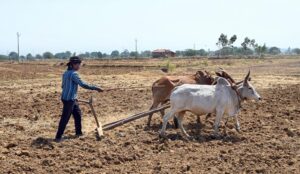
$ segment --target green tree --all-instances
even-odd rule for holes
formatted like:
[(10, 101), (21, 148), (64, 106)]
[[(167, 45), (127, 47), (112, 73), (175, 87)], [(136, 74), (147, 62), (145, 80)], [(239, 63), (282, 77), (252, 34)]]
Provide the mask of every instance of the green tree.
[(0, 61), (3, 60), (8, 60), (10, 58), (8, 56), (4, 55), (0, 55)]
[(185, 55), (183, 56), (195, 56), (196, 55), (196, 51), (193, 49), (186, 49), (183, 54)]
[(242, 48), (243, 48), (245, 56), (246, 55), (248, 55), (252, 52), (253, 54), (253, 51), (249, 51), (251, 47), (254, 48), (255, 48), (255, 41), (253, 38), (252, 40), (247, 37), (245, 37), (244, 42), (241, 43)]
[(97, 58), (99, 58), (106, 57), (100, 52), (101, 51), (97, 52)]
[(119, 51), (117, 50), (113, 50), (115, 51), (112, 51), (110, 56), (113, 58), (119, 57)]
[(91, 52), (90, 54), (91, 58), (97, 58), (98, 56), (97, 57), (97, 52)]
[(120, 56), (123, 58), (128, 58), (130, 55), (129, 51), (126, 49), (122, 52), (121, 52)]
[(225, 47), (226, 45), (227, 47), (228, 42), (227, 35), (226, 35), (222, 33), (221, 34), (219, 38), (218, 37), (218, 42), (215, 44), (221, 48)]
[(100, 51), (98, 52), (91, 52), (90, 55), (92, 58), (102, 58), (103, 56), (101, 52)]
[(146, 50), (141, 52), (141, 57), (151, 57), (152, 54), (150, 50)]
[(69, 57), (66, 52), (59, 52), (61, 53), (57, 53), (53, 56), (56, 58), (61, 59), (65, 59), (69, 58)]
[(21, 55), (20, 58), (21, 61), (23, 61), (27, 58), (23, 55)]
[(108, 54), (107, 53), (103, 53), (102, 56), (102, 58), (104, 58), (108, 57)]
[(175, 50), (176, 56), (177, 57), (182, 57), (184, 55), (184, 51), (177, 50), (176, 52)]
[(202, 56), (206, 56), (209, 54), (203, 49), (198, 50), (196, 51), (196, 55)]
[(10, 52), (8, 56), (9, 56), (9, 59), (14, 60), (18, 60), (18, 54), (17, 53), (13, 51), (14, 52)]
[(300, 53), (300, 48), (294, 48), (292, 51), (292, 53), (297, 54), (299, 55)]
[(232, 47), (232, 44), (237, 40), (237, 36), (235, 35), (233, 35), (230, 39), (228, 45)]
[(84, 54), (86, 58), (90, 58), (91, 57), (89, 52), (85, 52), (85, 54)]
[(50, 59), (54, 58), (54, 55), (50, 52), (47, 52), (43, 53), (43, 58), (46, 59)]
[(226, 35), (222, 33), (218, 39), (218, 42), (216, 44), (219, 48), (218, 55), (223, 55), (230, 54), (232, 51), (233, 46), (232, 46), (235, 41), (237, 40), (237, 36), (235, 35), (231, 36), (231, 37), (228, 41), (227, 35)]
[(280, 54), (281, 52), (281, 50), (277, 47), (270, 47), (269, 50), (269, 54), (276, 55)]
[(29, 53), (26, 55), (26, 59), (29, 60), (33, 60), (34, 58), (31, 53)]
[(38, 59), (42, 59), (43, 58), (40, 54), (36, 54), (35, 58)]
[(263, 46), (256, 44), (255, 45), (255, 51), (258, 56), (259, 54), (260, 59), (263, 55), (263, 54), (267, 52), (267, 49), (266, 44), (262, 45)]
[(70, 51), (66, 51), (65, 53), (65, 57), (63, 58), (67, 59), (71, 57), (72, 53)]
[(137, 57), (138, 56), (138, 52), (134, 51), (131, 51), (130, 53), (130, 57)]
[(81, 54), (76, 55), (82, 59), (85, 58), (87, 58), (85, 53), (81, 53)]

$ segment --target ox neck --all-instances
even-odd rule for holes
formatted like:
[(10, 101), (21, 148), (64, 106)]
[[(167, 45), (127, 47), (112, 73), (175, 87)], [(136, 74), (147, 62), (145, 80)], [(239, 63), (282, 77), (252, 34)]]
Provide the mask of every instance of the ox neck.
[(232, 87), (232, 89), (235, 93), (237, 97), (238, 101), (238, 107), (239, 109), (242, 108), (242, 104), (241, 106), (243, 100), (242, 93), (241, 95), (242, 91), (241, 93), (242, 88), (236, 88)]

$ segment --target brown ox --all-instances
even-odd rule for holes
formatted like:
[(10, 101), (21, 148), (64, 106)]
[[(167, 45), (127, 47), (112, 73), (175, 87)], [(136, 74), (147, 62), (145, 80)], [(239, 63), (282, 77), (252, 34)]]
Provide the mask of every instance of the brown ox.
[[(156, 108), (160, 105), (162, 105), (168, 102), (171, 93), (173, 89), (177, 86), (184, 84), (194, 84), (211, 85), (213, 84), (215, 80), (209, 72), (205, 71), (197, 71), (196, 74), (192, 75), (182, 76), (165, 76), (161, 78), (154, 82), (152, 86), (152, 90), (153, 102), (151, 107), (150, 110)], [(220, 71), (215, 73), (217, 76), (226, 78), (229, 82), (234, 83), (236, 83), (235, 82), (227, 72), (220, 68)], [(150, 127), (152, 116), (154, 114), (150, 114), (148, 118), (148, 124), (147, 122), (148, 127)], [(165, 115), (164, 110), (160, 110), (162, 116), (164, 116)], [(176, 119), (174, 119), (174, 123), (176, 128), (177, 128), (177, 123)], [(200, 122), (200, 118), (198, 116), (198, 122)]]

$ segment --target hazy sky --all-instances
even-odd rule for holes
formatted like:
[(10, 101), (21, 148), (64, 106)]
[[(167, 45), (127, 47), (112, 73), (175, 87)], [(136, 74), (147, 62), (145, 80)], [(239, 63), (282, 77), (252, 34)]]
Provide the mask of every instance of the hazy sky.
[(134, 50), (134, 39), (138, 38), (138, 50), (152, 50), (158, 48), (168, 48), (174, 50), (182, 50), (188, 48), (193, 48), (194, 43), (196, 48), (215, 49), (218, 36), (222, 33), (230, 35), (235, 34), (239, 37), (235, 45), (239, 45), (245, 36), (255, 39), (259, 43), (265, 43), (269, 46), (278, 46), (282, 48), (293, 47), (300, 47), (300, 0), (184, 0), (0, 0), (0, 55), (16, 50), (16, 31), (21, 32), (20, 45), (20, 54), (26, 54), (30, 52), (35, 54), (47, 51), (56, 52), (70, 50), (78, 53), (86, 51), (100, 51), (109, 53), (116, 48), (121, 51), (125, 49)]

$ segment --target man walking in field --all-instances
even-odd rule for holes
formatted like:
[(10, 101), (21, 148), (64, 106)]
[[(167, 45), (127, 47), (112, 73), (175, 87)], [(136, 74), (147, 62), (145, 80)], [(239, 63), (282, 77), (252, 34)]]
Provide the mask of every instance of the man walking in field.
[(81, 60), (79, 57), (75, 56), (70, 58), (68, 65), (67, 63), (68, 68), (64, 73), (62, 77), (62, 92), (61, 99), (63, 103), (63, 109), (61, 118), (59, 124), (58, 130), (55, 139), (58, 143), (62, 140), (62, 136), (66, 127), (67, 124), (70, 118), (71, 114), (73, 115), (75, 123), (75, 128), (76, 136), (80, 136), (82, 135), (81, 124), (81, 118), (82, 116), (80, 108), (77, 101), (77, 93), (78, 85), (86, 89), (93, 90), (95, 90), (99, 92), (103, 92), (103, 90), (99, 87), (92, 85), (90, 85), (86, 83), (81, 80), (78, 73), (76, 72), (80, 69), (81, 65)]

